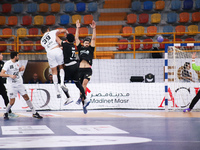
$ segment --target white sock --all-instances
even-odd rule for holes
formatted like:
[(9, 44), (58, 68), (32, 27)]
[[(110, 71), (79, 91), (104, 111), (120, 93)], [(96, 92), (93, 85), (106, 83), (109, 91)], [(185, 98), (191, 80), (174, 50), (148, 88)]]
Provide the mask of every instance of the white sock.
[(57, 75), (53, 75), (53, 81), (55, 89), (57, 92), (58, 93), (59, 93), (58, 84), (58, 80)]
[(12, 106), (12, 104), (11, 106), (9, 102), (6, 108), (6, 113), (8, 113)]
[(29, 107), (32, 111), (33, 115), (34, 114), (36, 113), (35, 109), (32, 104), (31, 100), (27, 100), (26, 102)]
[(60, 75), (61, 85), (64, 85), (64, 81), (65, 73), (63, 69), (60, 69)]

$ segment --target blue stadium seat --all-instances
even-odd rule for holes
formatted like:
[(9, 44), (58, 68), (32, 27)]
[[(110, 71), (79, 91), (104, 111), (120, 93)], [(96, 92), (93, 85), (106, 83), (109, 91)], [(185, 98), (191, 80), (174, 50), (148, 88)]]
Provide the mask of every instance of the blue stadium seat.
[(176, 23), (177, 21), (177, 13), (173, 12), (171, 12), (167, 14), (167, 23)]
[(195, 9), (200, 10), (200, 0), (196, 0), (195, 3)]
[(191, 10), (193, 7), (193, 0), (184, 0), (183, 5), (183, 9), (186, 10)]
[(69, 15), (61, 15), (60, 18), (60, 23), (58, 24), (63, 25), (68, 25), (69, 23)]
[(79, 12), (85, 12), (86, 6), (87, 5), (83, 2), (79, 2), (81, 3), (77, 3), (76, 6), (76, 11)]
[[(163, 28), (163, 33), (169, 32), (173, 32), (173, 27), (169, 25), (165, 26)], [(171, 36), (171, 34), (163, 34), (163, 36)]]
[(144, 6), (143, 10), (145, 11), (149, 11), (153, 9), (153, 2), (151, 1), (145, 1), (143, 4), (143, 8)]
[(13, 5), (14, 9), (13, 8), (13, 13), (19, 14), (23, 12), (23, 9), (24, 7), (22, 3), (17, 3)]
[(179, 0), (172, 0), (171, 3), (171, 10), (179, 10), (181, 7), (181, 1)]
[(37, 11), (37, 4), (35, 3), (29, 3), (27, 7), (27, 13), (36, 13)]
[(141, 2), (139, 1), (133, 1), (131, 5), (132, 5), (131, 10), (134, 11), (140, 11), (141, 9)]
[(89, 3), (88, 4), (88, 10), (86, 11), (93, 13), (91, 12), (96, 12), (98, 7), (96, 2), (91, 2)]
[(70, 13), (74, 12), (75, 8), (74, 7), (74, 3), (68, 2), (70, 3), (66, 3), (65, 5), (65, 9), (64, 12), (69, 13)]

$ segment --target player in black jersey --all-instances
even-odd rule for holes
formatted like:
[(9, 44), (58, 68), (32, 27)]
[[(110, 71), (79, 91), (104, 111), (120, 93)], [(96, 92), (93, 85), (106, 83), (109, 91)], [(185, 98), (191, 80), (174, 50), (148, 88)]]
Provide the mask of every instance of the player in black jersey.
[[(90, 26), (93, 30), (92, 37), (91, 39), (89, 38), (84, 39), (83, 43), (83, 47), (81, 44), (79, 38), (79, 32), (80, 24), (78, 19), (76, 22), (76, 30), (75, 37), (76, 45), (78, 50), (80, 62), (79, 69), (79, 80), (80, 80), (83, 87), (86, 92), (87, 85), (90, 80), (90, 79), (92, 75), (92, 64), (93, 56), (95, 48), (96, 30), (96, 24), (94, 20), (93, 20), (91, 25), (90, 23)], [(81, 101), (81, 99), (80, 99), (75, 103), (79, 105)], [(91, 41), (91, 46), (90, 44)]]
[[(79, 62), (77, 58), (76, 58), (74, 42), (75, 39), (73, 34), (67, 34), (67, 39), (66, 41), (62, 41), (59, 37), (57, 37), (57, 41), (63, 48), (64, 63), (65, 67), (64, 66), (65, 74), (65, 79), (69, 80), (73, 80), (75, 84), (80, 91), (81, 92), (81, 96), (80, 97), (83, 102), (83, 110), (86, 115), (87, 111), (86, 107), (89, 105), (90, 101), (89, 102), (86, 98), (84, 89), (81, 84), (79, 80), (79, 75), (78, 77), (79, 69)], [(66, 103), (68, 104), (69, 102), (67, 101)]]

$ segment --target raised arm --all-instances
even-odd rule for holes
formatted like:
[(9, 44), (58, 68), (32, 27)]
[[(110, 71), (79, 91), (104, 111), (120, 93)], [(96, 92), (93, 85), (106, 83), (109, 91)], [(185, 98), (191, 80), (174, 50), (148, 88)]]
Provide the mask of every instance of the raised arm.
[(79, 38), (79, 34), (80, 24), (78, 19), (76, 22), (76, 27), (75, 38), (76, 46), (78, 46), (80, 42)]
[(95, 47), (96, 33), (96, 23), (93, 19), (92, 24), (90, 24), (90, 26), (93, 30), (93, 32), (91, 42), (91, 46), (94, 47)]
[(59, 31), (56, 32), (56, 36), (57, 36), (62, 33), (68, 34), (68, 31), (65, 29), (56, 29)]
[(192, 54), (192, 68), (193, 70), (200, 71), (200, 66), (198, 66), (195, 64), (196, 52)]

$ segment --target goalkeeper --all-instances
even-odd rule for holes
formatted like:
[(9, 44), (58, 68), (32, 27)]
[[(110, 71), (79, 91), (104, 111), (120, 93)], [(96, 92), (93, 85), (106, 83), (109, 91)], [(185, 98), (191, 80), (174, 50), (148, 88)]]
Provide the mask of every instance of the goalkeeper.
[[(200, 97), (200, 91), (198, 91), (198, 92), (194, 98), (192, 100), (191, 105), (190, 103), (189, 108), (183, 110), (183, 112), (190, 112), (198, 101), (199, 101)], [(196, 71), (200, 71), (200, 66), (198, 66), (195, 64), (196, 52), (192, 54), (192, 69)]]

